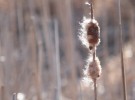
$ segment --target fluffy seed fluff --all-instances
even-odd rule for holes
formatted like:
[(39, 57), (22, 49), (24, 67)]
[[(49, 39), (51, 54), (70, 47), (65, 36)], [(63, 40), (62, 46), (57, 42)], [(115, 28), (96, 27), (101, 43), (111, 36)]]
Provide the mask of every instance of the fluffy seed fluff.
[(84, 17), (82, 23), (80, 23), (81, 27), (79, 37), (83, 45), (84, 45), (91, 50), (95, 47), (100, 43), (100, 37), (99, 39), (100, 35), (100, 28), (97, 21), (94, 19), (88, 19)]
[(97, 56), (96, 59), (93, 61), (92, 57), (88, 59), (87, 64), (84, 71), (84, 75), (87, 77), (85, 78), (92, 79), (93, 81), (100, 77), (101, 73), (101, 67), (100, 62)]

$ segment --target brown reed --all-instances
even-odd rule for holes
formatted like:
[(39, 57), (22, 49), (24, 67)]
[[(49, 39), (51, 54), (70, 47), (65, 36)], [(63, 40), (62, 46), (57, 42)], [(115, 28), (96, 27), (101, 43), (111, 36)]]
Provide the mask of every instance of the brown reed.
[(123, 99), (126, 100), (127, 100), (127, 94), (126, 85), (126, 81), (125, 68), (124, 62), (123, 49), (123, 40), (122, 31), (122, 27), (121, 14), (121, 0), (118, 0), (118, 7), (119, 11), (118, 9), (119, 19), (119, 26), (120, 36), (119, 34), (120, 42), (119, 40), (120, 44), (120, 50), (121, 64), (122, 77), (123, 89)]

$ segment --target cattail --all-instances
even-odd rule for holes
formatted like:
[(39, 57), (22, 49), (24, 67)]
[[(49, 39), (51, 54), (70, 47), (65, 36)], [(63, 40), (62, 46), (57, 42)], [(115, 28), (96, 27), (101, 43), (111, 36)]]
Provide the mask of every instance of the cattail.
[[(91, 80), (92, 80), (94, 84), (94, 88), (95, 100), (97, 100), (97, 85), (96, 87), (97, 82), (97, 78), (100, 77), (101, 73), (101, 67), (100, 62), (98, 58), (97, 56), (96, 58), (96, 48), (100, 42), (100, 28), (97, 21), (94, 19), (93, 12), (93, 6), (91, 2), (91, 18), (89, 19), (88, 19), (84, 17), (82, 23), (79, 24), (82, 26), (82, 27), (80, 31), (81, 31), (79, 37), (83, 45), (85, 45), (90, 51), (93, 56), (91, 57), (90, 55), (89, 57), (86, 68), (84, 71), (84, 73), (86, 77), (86, 78), (83, 79), (88, 79), (89, 83), (90, 81)], [(89, 5), (90, 5), (89, 3), (85, 3)]]
[(82, 26), (82, 27), (80, 31), (81, 31), (79, 37), (82, 42), (83, 46), (84, 45), (91, 50), (93, 50), (100, 42), (100, 37), (99, 39), (100, 35), (100, 29), (98, 23), (95, 19), (88, 19), (84, 17), (83, 20), (83, 22), (79, 24)]
[(95, 60), (92, 59), (92, 57), (90, 57), (87, 62), (87, 64), (85, 68), (84, 73), (86, 77), (93, 80), (93, 81), (100, 77), (101, 73), (101, 67), (100, 62), (97, 56)]
[(90, 50), (94, 48), (93, 47), (97, 46), (98, 45), (100, 40), (99, 39), (99, 27), (97, 22), (92, 20), (92, 21), (89, 22), (87, 26), (87, 33), (88, 41), (90, 45), (89, 48)]

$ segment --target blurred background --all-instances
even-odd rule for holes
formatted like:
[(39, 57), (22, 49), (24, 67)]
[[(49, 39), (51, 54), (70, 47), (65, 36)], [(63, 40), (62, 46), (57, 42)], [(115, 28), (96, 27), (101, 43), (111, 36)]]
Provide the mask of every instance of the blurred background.
[[(86, 63), (89, 53), (87, 49), (82, 45), (78, 38), (79, 31), (80, 27), (79, 22), (83, 21), (82, 20), (83, 16), (90, 17), (90, 7), (87, 5), (85, 5), (86, 0), (0, 0), (0, 100), (12, 100), (13, 93), (18, 93), (18, 100), (61, 100), (83, 100), (94, 100), (93, 87), (92, 85), (86, 87), (82, 84), (83, 70)], [(94, 12), (95, 18), (99, 23), (101, 30), (101, 42), (97, 49), (97, 55), (100, 59), (102, 67), (102, 73), (101, 77), (98, 81), (98, 97), (101, 100), (123, 100), (122, 91), (121, 62), (120, 61), (119, 35), (118, 22), (118, 0), (94, 0)], [(122, 22), (124, 46), (124, 59), (126, 76), (128, 100), (135, 100), (135, 32), (135, 0), (122, 0)]]

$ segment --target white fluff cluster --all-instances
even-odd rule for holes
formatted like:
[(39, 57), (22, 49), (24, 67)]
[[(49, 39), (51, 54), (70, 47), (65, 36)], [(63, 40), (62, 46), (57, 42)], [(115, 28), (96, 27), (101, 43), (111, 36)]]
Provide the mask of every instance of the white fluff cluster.
[(85, 17), (84, 16), (82, 23), (80, 23), (81, 27), (79, 35), (79, 38), (84, 46), (89, 49), (91, 55), (89, 57), (87, 61), (87, 65), (85, 67), (84, 72), (85, 78), (84, 76), (83, 81), (86, 83), (90, 83), (92, 81), (94, 82), (96, 79), (100, 77), (101, 73), (101, 67), (100, 62), (98, 58), (97, 56), (96, 58), (96, 48), (97, 46), (100, 42), (100, 35), (99, 37), (100, 32), (100, 28), (97, 21), (94, 19), (89, 19)]
[(87, 62), (87, 64), (84, 71), (84, 75), (88, 78), (94, 80), (98, 78), (99, 76), (100, 78), (101, 72), (101, 67), (100, 62), (97, 56), (96, 59), (93, 61), (92, 57), (90, 57)]
[[(91, 45), (88, 41), (87, 30), (88, 32), (88, 26), (89, 28), (91, 24), (88, 23), (93, 23), (98, 26), (99, 30), (99, 34), (100, 33), (100, 29), (98, 23), (95, 19), (91, 19), (84, 17), (83, 16), (83, 20), (81, 24), (80, 22), (81, 27), (79, 35), (79, 38), (84, 46), (86, 46), (86, 48), (90, 48), (89, 47), (94, 45), (92, 43)], [(99, 44), (100, 40), (99, 41), (97, 45)]]

